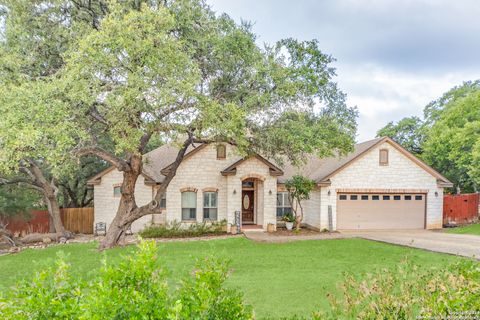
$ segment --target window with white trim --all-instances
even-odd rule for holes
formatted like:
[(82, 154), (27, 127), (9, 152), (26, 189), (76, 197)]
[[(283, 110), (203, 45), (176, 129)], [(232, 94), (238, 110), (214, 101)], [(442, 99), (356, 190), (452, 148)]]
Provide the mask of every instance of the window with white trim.
[(288, 197), (288, 192), (278, 192), (277, 195), (277, 218), (282, 218), (284, 215), (293, 213), (292, 212), (291, 205), (289, 200)]
[(203, 216), (204, 220), (217, 220), (218, 206), (218, 193), (216, 192), (204, 192), (203, 195)]
[(182, 192), (181, 203), (182, 201), (182, 220), (196, 220), (197, 195), (196, 192), (190, 191), (185, 191), (187, 192)]

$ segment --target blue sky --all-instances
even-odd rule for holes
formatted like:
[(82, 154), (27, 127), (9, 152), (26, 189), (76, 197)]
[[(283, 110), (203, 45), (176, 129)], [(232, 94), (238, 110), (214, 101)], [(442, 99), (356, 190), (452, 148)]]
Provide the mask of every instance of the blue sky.
[(480, 78), (480, 0), (361, 0), (289, 0), (206, 0), (216, 12), (226, 12), (237, 21), (241, 19), (254, 22), (253, 30), (258, 36), (259, 45), (265, 42), (272, 43), (282, 38), (293, 37), (304, 40), (315, 38), (319, 40), (322, 50), (336, 58), (337, 78), (338, 85), (348, 96), (348, 105), (357, 105), (360, 115), (357, 141), (372, 139), (377, 131), (390, 121), (395, 121), (407, 116), (416, 115), (421, 116), (424, 106), (450, 88), (465, 81)]

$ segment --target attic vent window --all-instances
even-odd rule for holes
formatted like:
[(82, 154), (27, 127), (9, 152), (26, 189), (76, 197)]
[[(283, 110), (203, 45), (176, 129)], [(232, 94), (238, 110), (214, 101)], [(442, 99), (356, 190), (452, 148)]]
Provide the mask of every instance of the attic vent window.
[(225, 145), (218, 145), (217, 148), (217, 159), (226, 159), (226, 149)]
[(389, 162), (389, 156), (388, 149), (381, 149), (379, 152), (379, 164), (382, 166), (388, 166)]

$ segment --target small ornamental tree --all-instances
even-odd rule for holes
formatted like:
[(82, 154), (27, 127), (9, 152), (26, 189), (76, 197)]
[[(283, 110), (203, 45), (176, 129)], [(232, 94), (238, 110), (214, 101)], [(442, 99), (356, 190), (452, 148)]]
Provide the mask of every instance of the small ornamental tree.
[(301, 175), (294, 175), (293, 177), (285, 182), (285, 186), (288, 192), (289, 201), (293, 212), (295, 216), (296, 230), (300, 230), (300, 226), (303, 219), (303, 210), (302, 201), (310, 199), (310, 193), (314, 190), (316, 183), (312, 180), (305, 177)]

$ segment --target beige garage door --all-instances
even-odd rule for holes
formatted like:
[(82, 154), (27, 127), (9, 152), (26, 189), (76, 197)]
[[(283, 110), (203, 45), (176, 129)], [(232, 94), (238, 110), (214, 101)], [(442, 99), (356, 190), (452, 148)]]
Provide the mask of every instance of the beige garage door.
[(425, 222), (425, 194), (343, 194), (341, 193), (337, 195), (337, 229), (341, 230), (376, 229), (423, 229)]

